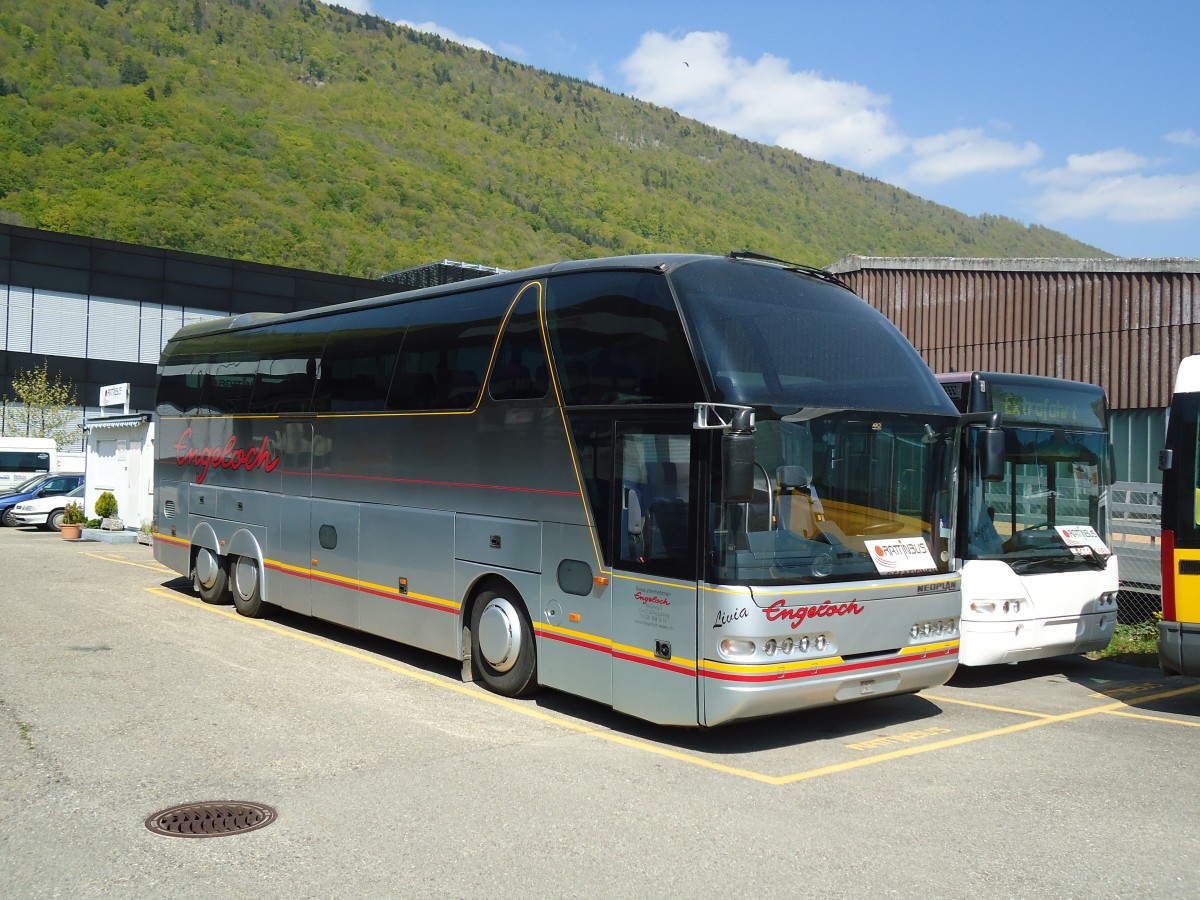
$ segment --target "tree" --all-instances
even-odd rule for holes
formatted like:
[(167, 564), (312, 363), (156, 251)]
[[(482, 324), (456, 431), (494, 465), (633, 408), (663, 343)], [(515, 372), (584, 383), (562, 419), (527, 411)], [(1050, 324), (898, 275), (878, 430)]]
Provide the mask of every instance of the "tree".
[(49, 437), (62, 444), (77, 444), (79, 440), (77, 417), (77, 395), (75, 385), (63, 378), (61, 372), (56, 372), (52, 380), (48, 368), (48, 360), (44, 359), (41, 367), (35, 366), (27, 370), (17, 370), (12, 379), (15, 400), (3, 395), (4, 414), (0, 422), (0, 433), (6, 436)]

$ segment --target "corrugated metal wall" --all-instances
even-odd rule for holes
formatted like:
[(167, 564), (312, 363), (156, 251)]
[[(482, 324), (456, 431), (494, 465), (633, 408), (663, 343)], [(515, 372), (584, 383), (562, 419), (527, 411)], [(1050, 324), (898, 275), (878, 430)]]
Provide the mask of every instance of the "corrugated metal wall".
[(1200, 260), (897, 260), (851, 257), (831, 267), (861, 296), (897, 324), (935, 371), (992, 370), (1070, 378), (1103, 386), (1115, 411), (1167, 407), (1176, 369), (1181, 358), (1200, 351)]

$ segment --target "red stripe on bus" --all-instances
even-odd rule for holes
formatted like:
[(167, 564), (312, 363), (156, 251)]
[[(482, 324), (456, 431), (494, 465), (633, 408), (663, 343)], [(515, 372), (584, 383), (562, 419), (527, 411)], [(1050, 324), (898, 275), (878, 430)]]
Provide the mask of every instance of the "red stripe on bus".
[(361, 480), (423, 486), (468, 488), (558, 496), (577, 498), (582, 496), (580, 492), (510, 486), (399, 478), (394, 477), (299, 471), (282, 471), (283, 475), (305, 477), (305, 476), (351, 480)]
[(693, 678), (697, 677), (696, 669), (671, 663), (665, 660), (631, 655), (619, 652), (613, 652), (613, 658), (618, 659), (668, 671)]
[(384, 589), (352, 584), (316, 573), (308, 572), (301, 572), (285, 568), (279, 565), (267, 563), (266, 568), (294, 577), (317, 582), (401, 602), (442, 612), (457, 613), (456, 609), (404, 595)]
[(552, 640), (609, 655), (614, 658), (637, 663), (671, 671), (691, 677), (697, 677), (694, 668), (671, 663), (666, 660), (644, 657), (613, 650), (609, 647), (586, 640), (535, 629), (537, 635), (545, 639)]
[[(709, 670), (700, 671), (699, 676), (718, 680), (748, 683), (764, 683), (871, 669), (896, 664), (904, 665), (921, 661), (958, 655), (958, 648), (949, 648), (900, 658), (896, 657), (860, 662), (811, 668), (781, 673), (777, 672), (760, 674), (742, 673), (728, 673)], [(615, 651), (596, 643), (544, 631), (535, 630), (539, 637), (611, 655), (615, 658), (694, 677), (698, 674), (692, 669), (660, 660)]]
[(716, 680), (731, 681), (746, 683), (761, 683), (857, 671), (894, 665), (906, 665), (913, 662), (949, 656), (958, 656), (957, 648), (932, 652), (901, 658), (891, 657), (884, 659), (812, 668), (783, 673), (747, 674), (726, 673), (715, 671), (704, 671), (702, 675)]

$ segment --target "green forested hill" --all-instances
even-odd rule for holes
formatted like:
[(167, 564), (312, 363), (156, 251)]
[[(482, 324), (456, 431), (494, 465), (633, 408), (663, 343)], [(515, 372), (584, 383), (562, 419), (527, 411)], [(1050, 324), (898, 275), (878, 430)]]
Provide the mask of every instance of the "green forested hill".
[(4, 0), (0, 5), (0, 220), (43, 229), (366, 277), (447, 257), (509, 268), (566, 258), (661, 250), (719, 252), (744, 247), (817, 266), (847, 255), (1092, 256), (1105, 254), (1053, 231), (994, 216), (969, 217), (880, 182), (787, 151), (747, 142), (664, 109), (312, 0)]

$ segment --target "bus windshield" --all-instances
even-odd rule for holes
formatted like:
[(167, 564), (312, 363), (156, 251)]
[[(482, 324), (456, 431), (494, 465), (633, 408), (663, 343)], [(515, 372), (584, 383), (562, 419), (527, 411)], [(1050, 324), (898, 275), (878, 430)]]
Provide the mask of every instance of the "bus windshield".
[(952, 406), (916, 351), (892, 323), (847, 289), (790, 270), (747, 263), (733, 266), (719, 261), (703, 261), (682, 266), (672, 274), (672, 283), (681, 296), (683, 312), (711, 379), (714, 401), (752, 405), (783, 405), (845, 409), (885, 409), (953, 415)]
[[(802, 407), (784, 414), (760, 409), (756, 430), (753, 498), (749, 502), (713, 504), (711, 527), (716, 546), (709, 576), (714, 582), (749, 584), (799, 584), (869, 579), (883, 576), (949, 572), (946, 522), (949, 516), (946, 500), (954, 425), (952, 418)], [(893, 556), (901, 552), (905, 559), (897, 564)]]
[[(1005, 480), (997, 482), (982, 482), (977, 464), (967, 473), (968, 491), (966, 558), (1005, 560), (1019, 573), (1089, 567), (1102, 568), (1107, 558), (1104, 507), (1107, 483), (1107, 438), (1103, 432), (1074, 432), (1059, 428), (1005, 427)], [(1075, 540), (1071, 528), (1084, 525), (1094, 531), (1098, 540)], [(966, 460), (975, 459), (974, 445), (979, 429), (970, 430)]]

